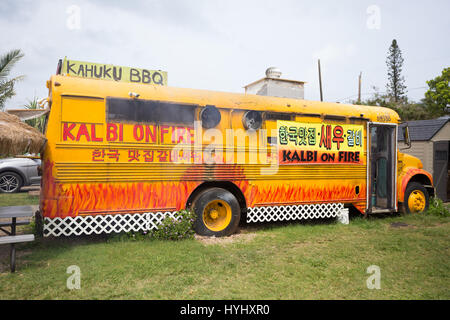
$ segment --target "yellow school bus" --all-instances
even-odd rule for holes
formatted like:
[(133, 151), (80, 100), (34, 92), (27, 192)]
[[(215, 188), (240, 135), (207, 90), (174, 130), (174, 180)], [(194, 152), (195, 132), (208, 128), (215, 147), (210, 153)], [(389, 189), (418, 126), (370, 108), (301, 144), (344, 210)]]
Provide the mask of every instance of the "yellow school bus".
[(402, 208), (407, 212), (423, 212), (434, 192), (431, 174), (423, 170), (420, 160), (397, 151), (399, 115), (392, 110), (385, 108), (180, 88), (158, 85), (82, 78), (64, 75), (53, 75), (47, 83), (50, 109), (45, 132), (48, 142), (42, 155), (43, 173), (40, 203), (40, 212), (44, 220), (44, 236), (54, 236), (146, 230), (157, 228), (162, 219), (188, 207), (196, 213), (195, 229), (197, 233), (210, 236), (225, 236), (234, 233), (240, 221), (255, 222), (337, 217), (348, 209), (363, 214), (396, 212)]

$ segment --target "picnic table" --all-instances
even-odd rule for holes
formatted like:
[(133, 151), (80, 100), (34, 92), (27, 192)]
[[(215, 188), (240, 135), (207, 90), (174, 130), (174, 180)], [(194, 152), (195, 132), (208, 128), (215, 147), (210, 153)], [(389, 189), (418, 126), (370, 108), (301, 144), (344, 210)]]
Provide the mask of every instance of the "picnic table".
[[(0, 230), (7, 234), (7, 236), (0, 236), (0, 244), (10, 244), (11, 249), (10, 254), (10, 262), (11, 272), (15, 272), (15, 253), (16, 255), (15, 244), (18, 243), (25, 242), (34, 241), (34, 235), (30, 234), (16, 235), (16, 226), (21, 225), (27, 224), (31, 221), (29, 219), (22, 221), (17, 221), (17, 218), (31, 218), (33, 215), (33, 210), (32, 206), (11, 206), (9, 207), (0, 207), (0, 219), (11, 219), (11, 221), (4, 222), (0, 221)], [(8, 226), (11, 230), (5, 230)]]

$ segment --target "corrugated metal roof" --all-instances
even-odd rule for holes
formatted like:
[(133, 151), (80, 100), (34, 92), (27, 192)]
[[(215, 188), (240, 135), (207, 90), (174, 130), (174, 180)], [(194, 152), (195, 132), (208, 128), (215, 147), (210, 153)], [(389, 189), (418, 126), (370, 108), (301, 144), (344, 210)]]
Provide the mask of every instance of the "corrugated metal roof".
[(450, 116), (446, 116), (435, 119), (429, 120), (425, 120), (409, 121), (399, 125), (399, 130), (398, 141), (403, 141), (403, 137), (401, 129), (408, 124), (411, 140), (412, 141), (427, 141), (431, 139), (446, 123), (450, 121)]

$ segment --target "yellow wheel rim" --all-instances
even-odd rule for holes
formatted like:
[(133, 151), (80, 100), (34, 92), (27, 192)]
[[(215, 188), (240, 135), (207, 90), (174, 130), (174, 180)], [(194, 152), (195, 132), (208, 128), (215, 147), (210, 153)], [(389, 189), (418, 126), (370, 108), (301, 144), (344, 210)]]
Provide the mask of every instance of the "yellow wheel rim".
[(207, 204), (203, 212), (203, 222), (207, 228), (213, 231), (220, 231), (225, 229), (229, 224), (231, 220), (232, 215), (232, 211), (230, 205), (226, 202), (222, 200), (214, 200)]
[(419, 190), (415, 190), (409, 195), (408, 200), (408, 205), (410, 212), (421, 212), (425, 210), (426, 204), (426, 198), (423, 192)]

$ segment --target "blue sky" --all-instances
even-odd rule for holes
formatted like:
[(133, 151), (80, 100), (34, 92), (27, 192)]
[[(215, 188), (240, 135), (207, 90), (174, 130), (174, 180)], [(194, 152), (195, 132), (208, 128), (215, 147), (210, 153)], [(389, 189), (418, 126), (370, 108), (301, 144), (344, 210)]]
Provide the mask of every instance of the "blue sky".
[(306, 81), (305, 100), (319, 100), (317, 58), (321, 59), (324, 101), (345, 101), (356, 98), (359, 72), (362, 72), (362, 97), (369, 97), (373, 92), (373, 85), (383, 92), (387, 81), (386, 55), (392, 39), (397, 39), (405, 61), (403, 71), (410, 99), (417, 101), (422, 98), (427, 86), (425, 81), (438, 76), (444, 67), (450, 67), (450, 18), (450, 1), (299, 1), (289, 0), (267, 1), (229, 1), (202, 0), (138, 1), (7, 1), (0, 6), (0, 28), (3, 43), (1, 53), (17, 48), (23, 49), (25, 56), (15, 69), (13, 75), (23, 74), (27, 76), (17, 87), (17, 96), (9, 101), (6, 108), (19, 108), (34, 96), (42, 98), (48, 94), (44, 83), (55, 72), (58, 59), (66, 56), (72, 59), (168, 71), (169, 86), (244, 93), (243, 86), (262, 77), (267, 67), (276, 66), (282, 70), (284, 78)]

